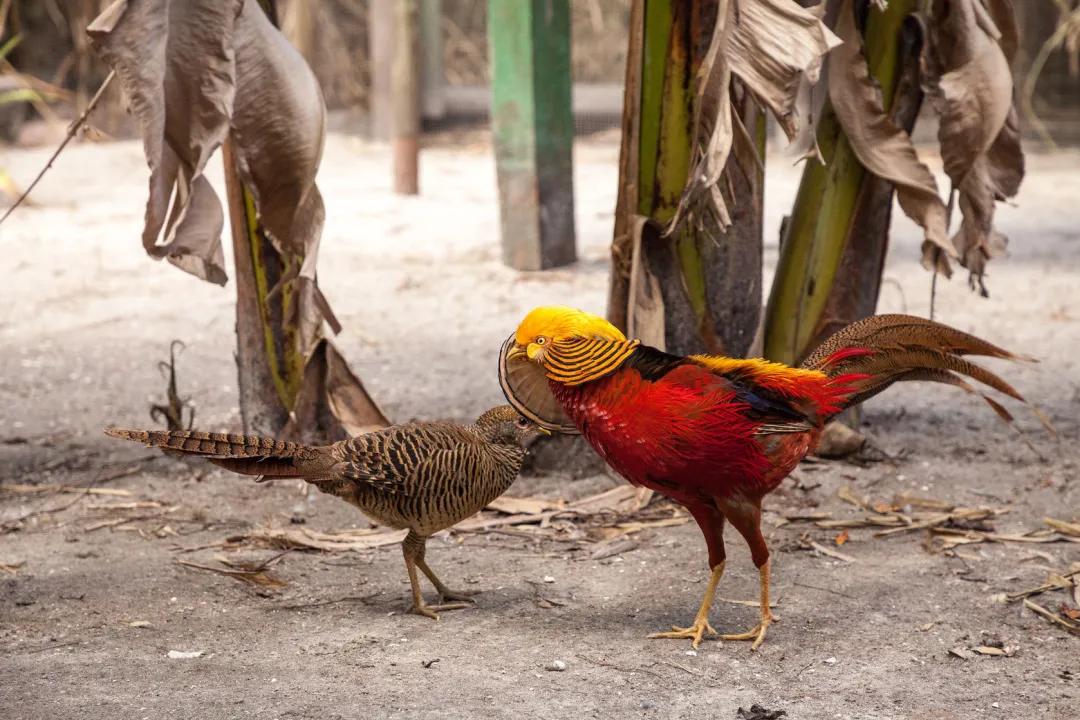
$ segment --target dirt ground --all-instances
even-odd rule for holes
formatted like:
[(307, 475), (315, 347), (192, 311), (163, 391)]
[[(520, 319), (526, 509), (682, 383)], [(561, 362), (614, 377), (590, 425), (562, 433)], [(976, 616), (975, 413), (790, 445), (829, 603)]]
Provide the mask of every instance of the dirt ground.
[[(634, 549), (594, 561), (591, 547), (498, 534), (451, 535), (429, 543), (429, 559), (449, 582), (480, 590), (476, 608), (445, 613), (438, 623), (405, 614), (407, 583), (397, 547), (345, 554), (289, 553), (273, 566), (287, 587), (261, 595), (242, 582), (176, 564), (178, 559), (215, 566), (215, 548), (184, 552), (258, 525), (289, 526), (291, 517), (318, 531), (365, 526), (364, 518), (332, 497), (302, 494), (292, 483), (261, 485), (105, 438), (107, 424), (149, 425), (148, 408), (165, 390), (156, 366), (175, 337), (188, 344), (179, 361), (180, 392), (194, 399), (199, 428), (237, 430), (232, 290), (207, 285), (144, 256), (139, 244), (147, 172), (137, 143), (70, 147), (33, 197), (0, 231), (0, 408), (0, 489), (16, 484), (60, 484), (129, 490), (131, 497), (0, 492), (0, 524), (37, 512), (0, 538), (0, 640), (0, 716), (7, 718), (578, 718), (732, 718), (755, 703), (789, 718), (1075, 718), (1080, 702), (1080, 639), (996, 595), (1035, 586), (1080, 559), (1078, 544), (982, 543), (947, 554), (928, 552), (923, 531), (875, 539), (872, 529), (853, 529), (841, 548), (835, 531), (781, 520), (788, 513), (866, 514), (837, 497), (842, 486), (877, 502), (905, 492), (958, 505), (1008, 508), (992, 525), (1005, 534), (1041, 529), (1046, 516), (1075, 521), (1080, 515), (1078, 420), (1080, 413), (1080, 155), (1033, 156), (1018, 203), (999, 212), (1012, 254), (991, 264), (987, 301), (970, 293), (961, 274), (938, 286), (938, 318), (1043, 361), (1038, 364), (994, 365), (1056, 423), (1061, 440), (1050, 438), (1024, 408), (1010, 404), (1033, 450), (981, 403), (951, 388), (899, 386), (868, 404), (864, 429), (893, 460), (862, 466), (839, 462), (804, 464), (767, 503), (779, 621), (756, 654), (744, 643), (708, 641), (694, 654), (686, 642), (647, 640), (646, 633), (691, 620), (707, 576), (703, 543), (694, 524), (638, 532)], [(319, 279), (345, 327), (338, 344), (391, 419), (470, 418), (502, 399), (495, 378), (495, 351), (523, 313), (536, 304), (558, 302), (603, 312), (618, 149), (610, 137), (581, 142), (575, 151), (579, 263), (542, 275), (512, 272), (499, 264), (493, 157), (483, 141), (425, 151), (419, 199), (391, 195), (388, 148), (332, 135), (320, 179), (328, 210)], [(929, 278), (918, 264), (918, 232), (898, 218), (879, 310), (927, 313)], [(776, 228), (799, 179), (789, 157), (769, 161), (766, 265), (776, 263)], [(575, 498), (619, 482), (596, 472), (588, 477), (533, 476), (521, 478), (509, 494)], [(754, 599), (757, 577), (743, 542), (729, 533), (729, 564), (719, 595), (728, 599)], [(757, 609), (718, 600), (711, 621), (728, 633), (752, 626)], [(4, 167), (25, 184), (49, 154), (44, 150), (0, 153)], [(949, 655), (999, 641), (1015, 651), (1011, 656)], [(119, 500), (176, 505), (118, 512), (94, 507)], [(853, 559), (849, 562), (804, 549), (802, 535)], [(1034, 598), (1055, 609), (1070, 598), (1058, 592)], [(263, 561), (276, 551), (248, 549), (238, 556)], [(133, 522), (91, 529), (110, 519), (131, 516)], [(173, 659), (169, 651), (202, 652), (199, 658)]]

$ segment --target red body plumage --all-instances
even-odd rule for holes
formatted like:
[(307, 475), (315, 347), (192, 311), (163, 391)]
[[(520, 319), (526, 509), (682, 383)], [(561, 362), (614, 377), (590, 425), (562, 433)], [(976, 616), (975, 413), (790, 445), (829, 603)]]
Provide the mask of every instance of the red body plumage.
[(772, 373), (754, 379), (762, 387), (786, 399), (807, 416), (818, 420), (804, 429), (767, 434), (758, 433), (768, 421), (756, 415), (746, 386), (714, 369), (688, 361), (654, 381), (646, 379), (634, 368), (624, 368), (596, 382), (571, 387), (552, 381), (550, 389), (587, 440), (608, 463), (631, 482), (656, 490), (685, 503), (695, 497), (759, 498), (776, 487), (797, 464), (817, 439), (823, 420), (841, 409), (853, 376), (830, 379), (818, 373)]

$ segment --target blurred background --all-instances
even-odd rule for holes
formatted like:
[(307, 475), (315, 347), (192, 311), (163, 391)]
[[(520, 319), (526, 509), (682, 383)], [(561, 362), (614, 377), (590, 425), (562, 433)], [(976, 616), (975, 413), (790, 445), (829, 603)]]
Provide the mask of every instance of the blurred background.
[[(377, 546), (320, 552), (258, 541), (268, 531), (342, 539), (380, 532), (338, 499), (282, 482), (259, 484), (104, 437), (105, 426), (184, 428), (325, 439), (411, 419), (468, 421), (504, 399), (495, 374), (498, 347), (533, 306), (568, 303), (628, 325), (630, 255), (641, 261), (646, 231), (672, 219), (689, 179), (689, 158), (710, 139), (692, 121), (692, 97), (719, 0), (258, 0), (313, 71), (317, 89), (300, 63), (272, 82), (237, 82), (247, 90), (300, 90), (304, 103), (282, 102), (281, 132), (256, 149), (233, 127), (212, 142), (204, 169), (183, 132), (192, 104), (174, 102), (168, 144), (219, 200), (198, 206), (208, 223), (176, 241), (175, 212), (147, 212), (151, 150), (114, 79), (79, 123), (111, 69), (91, 47), (85, 28), (109, 5), (105, 0), (0, 0), (0, 214), (50, 169), (0, 227), (0, 697), (18, 717), (268, 717), (355, 717), (358, 705), (402, 717), (458, 715), (549, 717), (732, 717), (741, 704), (791, 708), (790, 717), (1031, 717), (1066, 717), (1076, 709), (1076, 639), (1059, 625), (1080, 615), (1063, 579), (1051, 596), (1057, 624), (996, 599), (1080, 570), (1076, 536), (1080, 494), (1080, 3), (1076, 0), (936, 0), (936, 5), (1014, 9), (1013, 95), (1024, 152), (994, 158), (1024, 182), (987, 202), (993, 218), (978, 229), (1009, 246), (976, 275), (954, 262), (951, 280), (923, 267), (925, 232), (895, 204), (892, 186), (862, 170), (834, 122), (817, 125), (824, 165), (804, 136), (792, 144), (734, 78), (732, 102), (755, 144), (732, 153), (719, 187), (735, 221), (727, 233), (705, 223), (656, 248), (682, 247), (679, 262), (647, 257), (663, 291), (667, 350), (766, 355), (794, 363), (830, 325), (878, 312), (929, 316), (1041, 362), (992, 365), (1053, 422), (1059, 436), (1048, 434), (1030, 408), (1007, 399), (1012, 425), (957, 389), (901, 382), (845, 420), (853, 432), (829, 459), (810, 458), (766, 501), (766, 533), (778, 559), (781, 626), (759, 654), (726, 645), (658, 649), (640, 630), (675, 623), (707, 579), (700, 534), (682, 511), (657, 499), (646, 508), (583, 442), (559, 437), (540, 445), (508, 495), (542, 509), (590, 500), (590, 509), (529, 524), (492, 507), (478, 518), (492, 528), (438, 536), (430, 555), (484, 591), (479, 608), (421, 626), (396, 611), (404, 588), (397, 549)], [(937, 117), (898, 50), (902, 16), (922, 0), (854, 0), (862, 19), (888, 17), (889, 76), (907, 93), (915, 146), (957, 228), (971, 205), (952, 199)], [(718, 628), (752, 617), (757, 578), (742, 542), (732, 541)], [(258, 586), (177, 564), (180, 558), (212, 563), (238, 557), (281, 575), (281, 587)], [(181, 173), (164, 198), (186, 208), (192, 194)], [(266, 161), (263, 176), (241, 173), (239, 155)], [(202, 660), (168, 660), (168, 650), (207, 651)], [(569, 662), (568, 672), (543, 672), (555, 657)], [(263, 60), (296, 57), (279, 43)], [(807, 299), (846, 298), (838, 311)], [(693, 288), (696, 318), (679, 304)], [(220, 7), (173, 0), (171, 8)], [(317, 88), (328, 109), (322, 133)], [(646, 21), (634, 9), (661, 8)]]
[[(63, 133), (63, 123), (77, 115), (108, 71), (91, 50), (84, 29), (108, 3), (104, 0), (8, 0), (1, 5), (4, 39), (20, 38), (5, 56), (3, 91), (31, 88), (41, 94), (41, 101), (16, 103), (8, 93), (0, 110), (0, 138), (23, 148), (56, 141)], [(370, 0), (277, 0), (282, 30), (310, 63), (322, 87), (334, 129), (362, 135), (372, 133), (372, 29)], [(490, 106), (486, 88), (489, 80), (487, 0), (423, 0), (418, 20), (422, 41), (422, 112), (426, 129), (436, 130), (463, 125), (482, 127)], [(1014, 3), (1021, 40), (1014, 67), (1018, 87), (1033, 86), (1031, 105), (1055, 142), (1066, 144), (1080, 142), (1075, 116), (1080, 108), (1080, 25), (1072, 0), (1032, 0)], [(580, 133), (619, 126), (631, 0), (572, 0), (571, 68), (575, 94), (575, 125)], [(116, 87), (110, 90), (93, 125), (112, 137), (128, 137), (132, 132)], [(1037, 134), (1028, 117), (1023, 124), (1031, 135)]]

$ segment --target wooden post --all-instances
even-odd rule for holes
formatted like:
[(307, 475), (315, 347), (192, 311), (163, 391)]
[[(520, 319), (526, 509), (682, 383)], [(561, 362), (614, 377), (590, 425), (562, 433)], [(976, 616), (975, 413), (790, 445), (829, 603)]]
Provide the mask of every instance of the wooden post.
[(571, 101), (569, 0), (489, 0), (488, 32), (492, 72), (492, 119), (499, 190), (503, 262), (518, 270), (539, 270), (571, 263), (576, 259), (572, 173), (573, 119)]
[(395, 33), (394, 28), (395, 0), (370, 0), (368, 12), (368, 30), (370, 61), (370, 134), (373, 140), (389, 141), (392, 136), (393, 120), (392, 73)]
[(446, 116), (445, 81), (443, 65), (442, 20), (442, 0), (420, 0), (420, 28), (421, 52), (423, 63), (421, 77), (421, 113), (424, 118), (440, 119)]
[(394, 192), (413, 196), (419, 193), (418, 176), (418, 162), (420, 122), (419, 89), (419, 75), (420, 67), (417, 43), (417, 0), (395, 0), (394, 30), (395, 34), (392, 73), (394, 184)]

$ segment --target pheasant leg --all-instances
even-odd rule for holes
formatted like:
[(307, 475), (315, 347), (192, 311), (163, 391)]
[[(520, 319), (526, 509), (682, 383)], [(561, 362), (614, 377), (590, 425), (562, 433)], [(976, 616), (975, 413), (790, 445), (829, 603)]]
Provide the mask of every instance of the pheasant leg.
[(423, 550), (426, 538), (410, 533), (402, 544), (404, 558), (411, 586), (412, 604), (408, 611), (411, 614), (421, 615), (437, 621), (439, 616), (437, 611), (445, 611), (468, 607), (467, 603), (460, 602), (435, 605), (427, 605), (424, 601), (422, 596), (417, 572), (418, 554), (420, 557), (419, 562), (423, 562), (422, 558)]
[(416, 559), (416, 565), (430, 581), (440, 595), (441, 599), (445, 601), (461, 601), (467, 603), (475, 603), (473, 596), (478, 593), (474, 591), (456, 591), (449, 588), (439, 579), (427, 564), (423, 554)]
[(681, 639), (691, 639), (693, 649), (698, 648), (705, 633), (712, 635), (718, 634), (708, 621), (708, 616), (713, 600), (716, 588), (723, 574), (725, 562), (721, 561), (713, 569), (700, 607), (695, 617), (694, 623), (688, 627), (682, 627), (674, 626), (671, 631), (650, 634), (648, 638)]
[(761, 645), (765, 638), (767, 629), (771, 622), (778, 620), (771, 612), (769, 605), (770, 561), (767, 560), (759, 569), (760, 581), (760, 620), (758, 625), (747, 632), (734, 634), (726, 634), (720, 635), (721, 640), (742, 641), (754, 641), (750, 650), (755, 650)]

